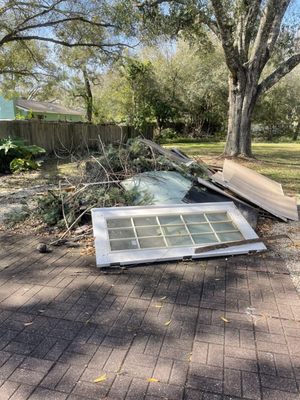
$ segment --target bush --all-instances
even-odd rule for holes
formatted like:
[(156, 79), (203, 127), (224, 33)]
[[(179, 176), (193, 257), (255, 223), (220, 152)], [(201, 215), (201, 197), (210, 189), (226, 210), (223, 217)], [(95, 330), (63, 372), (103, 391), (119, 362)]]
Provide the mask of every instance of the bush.
[(165, 128), (167, 129), (162, 129), (155, 137), (156, 140), (161, 143), (166, 141), (176, 139), (178, 136), (178, 134), (174, 129), (170, 128)]
[(24, 141), (20, 139), (14, 139), (10, 138), (0, 139), (0, 172), (4, 173), (13, 172), (22, 172), (30, 170), (36, 170), (40, 165), (40, 163), (34, 160), (35, 157), (45, 153), (44, 149), (38, 146), (32, 145), (26, 145)]

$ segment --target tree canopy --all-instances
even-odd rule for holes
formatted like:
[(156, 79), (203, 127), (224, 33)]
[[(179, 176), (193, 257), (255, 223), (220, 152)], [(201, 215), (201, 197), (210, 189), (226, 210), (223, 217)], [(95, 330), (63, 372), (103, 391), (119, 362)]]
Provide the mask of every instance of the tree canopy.
[[(289, 0), (93, 0), (48, 0), (34, 1), (2, 0), (0, 11), (0, 83), (3, 92), (47, 99), (63, 98), (66, 104), (84, 106), (88, 121), (114, 121), (130, 123), (142, 130), (145, 123), (156, 123), (159, 131), (167, 127), (191, 133), (196, 136), (206, 133), (222, 131), (227, 127), (227, 139), (225, 154), (233, 156), (251, 156), (251, 123), (271, 125), (275, 109), (289, 118), (283, 117), (297, 125), (296, 119), (298, 100), (288, 79), (283, 79), (300, 63), (299, 28), (289, 7), (293, 2)], [(289, 106), (277, 101), (276, 91), (280, 92), (283, 98), (287, 99)], [(291, 75), (291, 80), (298, 76), (298, 72)], [(279, 86), (272, 87), (282, 80)]]

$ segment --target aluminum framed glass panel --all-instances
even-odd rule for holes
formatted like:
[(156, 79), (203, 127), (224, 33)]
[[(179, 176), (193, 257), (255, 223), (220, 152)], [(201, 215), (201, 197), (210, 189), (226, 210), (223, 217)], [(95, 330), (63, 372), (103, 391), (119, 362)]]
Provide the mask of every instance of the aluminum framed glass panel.
[(215, 244), (248, 239), (257, 238), (256, 234), (231, 201), (224, 203), (209, 203), (177, 205), (130, 207), (93, 209), (92, 214), (96, 251), (97, 265), (101, 267), (116, 264), (122, 265), (178, 259), (187, 257), (196, 258), (220, 255), (239, 254), (247, 252), (264, 250), (265, 246), (261, 243), (237, 246), (198, 254), (194, 254), (195, 248)]

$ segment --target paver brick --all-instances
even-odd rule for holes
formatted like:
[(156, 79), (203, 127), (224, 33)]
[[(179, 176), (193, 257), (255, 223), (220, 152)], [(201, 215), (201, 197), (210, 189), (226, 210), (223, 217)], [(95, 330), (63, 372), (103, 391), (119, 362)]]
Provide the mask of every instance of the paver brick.
[(54, 366), (45, 377), (41, 383), (40, 382), (40, 386), (50, 389), (55, 389), (55, 388), (61, 380), (68, 369), (69, 369), (69, 365), (60, 363), (58, 363), (54, 365)]
[(210, 344), (208, 346), (208, 351), (207, 364), (210, 365), (222, 367), (223, 366), (224, 358), (224, 345)]
[(293, 379), (284, 378), (276, 376), (271, 376), (262, 374), (260, 375), (261, 379), (262, 387), (266, 387), (271, 389), (275, 389), (282, 390), (288, 392), (293, 392), (297, 393), (298, 390), (297, 387), (295, 380)]
[(35, 371), (34, 371), (27, 369), (17, 368), (10, 377), (10, 380), (13, 381), (25, 384), (30, 382), (33, 385), (38, 385), (44, 377), (46, 373), (42, 373)]
[(30, 397), (31, 393), (35, 390), (35, 386), (27, 384), (21, 384), (18, 388), (10, 398), (9, 400), (26, 400)]
[(0, 388), (0, 396), (1, 400), (8, 400), (13, 394), (17, 389), (19, 386), (19, 384), (15, 382), (7, 381), (3, 383)]
[(24, 359), (24, 357), (20, 355), (16, 354), (14, 354), (4, 363), (0, 369), (0, 379), (4, 379), (3, 380), (7, 379), (22, 362)]
[(241, 372), (237, 370), (225, 369), (224, 372), (224, 393), (231, 396), (241, 396), (242, 394)]
[(154, 377), (159, 377), (160, 382), (165, 382), (165, 383), (169, 381), (173, 365), (173, 361), (169, 359), (159, 358), (158, 358), (153, 374)]
[(185, 385), (185, 384), (187, 380), (187, 375), (189, 367), (189, 363), (187, 362), (174, 361), (169, 382), (172, 384), (179, 385)]
[(52, 391), (47, 389), (41, 388), (37, 388), (29, 398), (29, 400), (39, 400), (43, 399), (52, 400), (66, 400), (68, 395), (57, 391)]
[(70, 393), (73, 389), (77, 382), (80, 378), (85, 368), (85, 366), (81, 366), (73, 365), (69, 367), (69, 368), (61, 379), (56, 387), (56, 390), (63, 392)]
[(20, 366), (21, 369), (26, 369), (43, 373), (47, 373), (52, 366), (54, 362), (46, 360), (30, 357), (26, 357)]
[(177, 400), (182, 398), (183, 392), (183, 387), (164, 383), (160, 382), (150, 383), (148, 388), (147, 395), (158, 396), (156, 397), (162, 398), (166, 398), (170, 400)]
[(243, 370), (242, 375), (242, 380), (243, 396), (250, 399), (256, 400), (260, 400), (261, 398), (261, 391), (259, 379), (258, 374), (250, 372), (244, 372)]

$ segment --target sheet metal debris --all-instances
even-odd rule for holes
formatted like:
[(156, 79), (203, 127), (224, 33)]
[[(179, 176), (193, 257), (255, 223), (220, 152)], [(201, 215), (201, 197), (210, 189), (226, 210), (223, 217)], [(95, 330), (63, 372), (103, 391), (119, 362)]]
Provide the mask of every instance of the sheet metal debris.
[(201, 178), (194, 179), (193, 177), (186, 177), (177, 172), (171, 171), (152, 171), (138, 174), (121, 182), (121, 185), (127, 190), (135, 190), (139, 194), (135, 201), (135, 205), (157, 205), (187, 203), (215, 203), (228, 201), (228, 199), (233, 200), (238, 209), (254, 229), (257, 223), (258, 211), (242, 200), (227, 193), (212, 183)]
[(211, 170), (205, 163), (198, 159), (198, 162), (195, 161), (188, 157), (183, 153), (177, 149), (172, 149), (170, 150), (166, 149), (150, 140), (146, 139), (141, 139), (141, 142), (148, 146), (149, 147), (154, 151), (155, 151), (164, 156), (170, 160), (178, 164), (182, 164), (188, 166), (192, 166), (190, 165), (195, 164), (199, 167), (200, 166), (203, 171), (208, 176), (212, 176), (215, 170)]
[(252, 170), (230, 160), (224, 160), (223, 172), (217, 172), (212, 176), (212, 180), (225, 188), (229, 189), (236, 194), (267, 211), (273, 215), (285, 221), (288, 219), (298, 221), (298, 214), (296, 198), (286, 196), (283, 191), (282, 186), (278, 183)]

